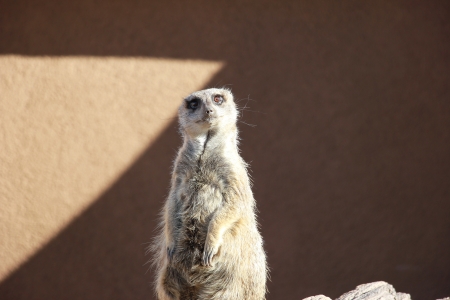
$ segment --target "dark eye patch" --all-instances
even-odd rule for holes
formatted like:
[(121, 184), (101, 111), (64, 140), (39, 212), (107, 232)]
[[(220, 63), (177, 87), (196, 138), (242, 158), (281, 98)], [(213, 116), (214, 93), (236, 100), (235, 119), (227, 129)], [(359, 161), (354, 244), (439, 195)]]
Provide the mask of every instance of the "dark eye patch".
[(190, 109), (194, 110), (198, 108), (200, 103), (200, 99), (196, 98), (193, 99), (187, 102), (187, 108)]

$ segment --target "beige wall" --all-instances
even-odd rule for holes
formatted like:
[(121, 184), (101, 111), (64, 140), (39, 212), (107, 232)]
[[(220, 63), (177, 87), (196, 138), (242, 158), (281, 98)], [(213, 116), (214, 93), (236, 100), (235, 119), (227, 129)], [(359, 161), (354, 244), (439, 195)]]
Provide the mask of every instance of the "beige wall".
[(4, 279), (78, 216), (115, 182), (175, 118), (177, 107), (182, 97), (191, 91), (200, 88), (223, 66), (218, 62), (167, 59), (94, 57), (30, 57), (6, 55), (0, 58), (1, 67), (0, 88), (2, 92), (2, 129), (1, 144), (5, 146), (1, 153), (2, 169), (0, 187), (4, 209), (0, 211), (0, 222), (2, 231), (0, 278)]
[(152, 273), (146, 264), (145, 247), (154, 234), (158, 213), (168, 189), (170, 166), (180, 141), (176, 131), (175, 110), (184, 95), (205, 87), (230, 85), (243, 108), (246, 103), (252, 111), (244, 111), (242, 120), (257, 127), (240, 123), (243, 155), (251, 164), (260, 222), (271, 269), (268, 299), (294, 299), (321, 293), (335, 297), (361, 283), (379, 280), (389, 281), (399, 291), (412, 293), (413, 299), (433, 299), (450, 295), (450, 188), (450, 57), (450, 9), (446, 1), (381, 1), (370, 3), (351, 1), (218, 2), (84, 1), (0, 1), (0, 252), (0, 299), (152, 299)]

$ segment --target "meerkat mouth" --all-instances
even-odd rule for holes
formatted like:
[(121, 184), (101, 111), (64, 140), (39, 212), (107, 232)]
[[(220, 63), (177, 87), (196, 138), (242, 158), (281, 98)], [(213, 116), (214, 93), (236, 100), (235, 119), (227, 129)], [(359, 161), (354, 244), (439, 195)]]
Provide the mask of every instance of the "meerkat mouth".
[(198, 123), (206, 123), (206, 122), (211, 124), (219, 118), (219, 116), (208, 116), (206, 117), (205, 117), (195, 122)]
[(212, 123), (212, 120), (210, 119), (201, 119), (197, 121), (195, 122), (197, 123)]

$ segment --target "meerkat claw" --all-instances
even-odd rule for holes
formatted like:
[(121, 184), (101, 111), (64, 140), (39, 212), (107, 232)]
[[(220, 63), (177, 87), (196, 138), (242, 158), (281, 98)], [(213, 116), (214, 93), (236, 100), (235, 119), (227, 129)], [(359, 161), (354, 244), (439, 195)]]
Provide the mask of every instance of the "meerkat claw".
[(203, 257), (203, 265), (206, 266), (212, 266), (212, 260), (215, 255), (218, 252), (213, 248), (208, 248), (204, 250)]
[(167, 254), (169, 262), (171, 262), (173, 258), (173, 255), (175, 251), (175, 247), (167, 247)]
[(208, 252), (205, 250), (204, 254), (203, 252), (203, 257), (202, 262), (204, 266), (209, 266), (209, 260), (208, 256), (209, 256)]

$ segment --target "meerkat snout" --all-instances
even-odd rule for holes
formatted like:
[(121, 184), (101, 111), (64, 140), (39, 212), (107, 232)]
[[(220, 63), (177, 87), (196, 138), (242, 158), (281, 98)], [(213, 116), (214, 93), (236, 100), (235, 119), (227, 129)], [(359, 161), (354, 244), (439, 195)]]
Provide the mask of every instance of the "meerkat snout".
[(208, 108), (207, 106), (206, 110), (206, 114), (209, 115), (213, 115), (213, 111), (214, 112), (212, 108)]

